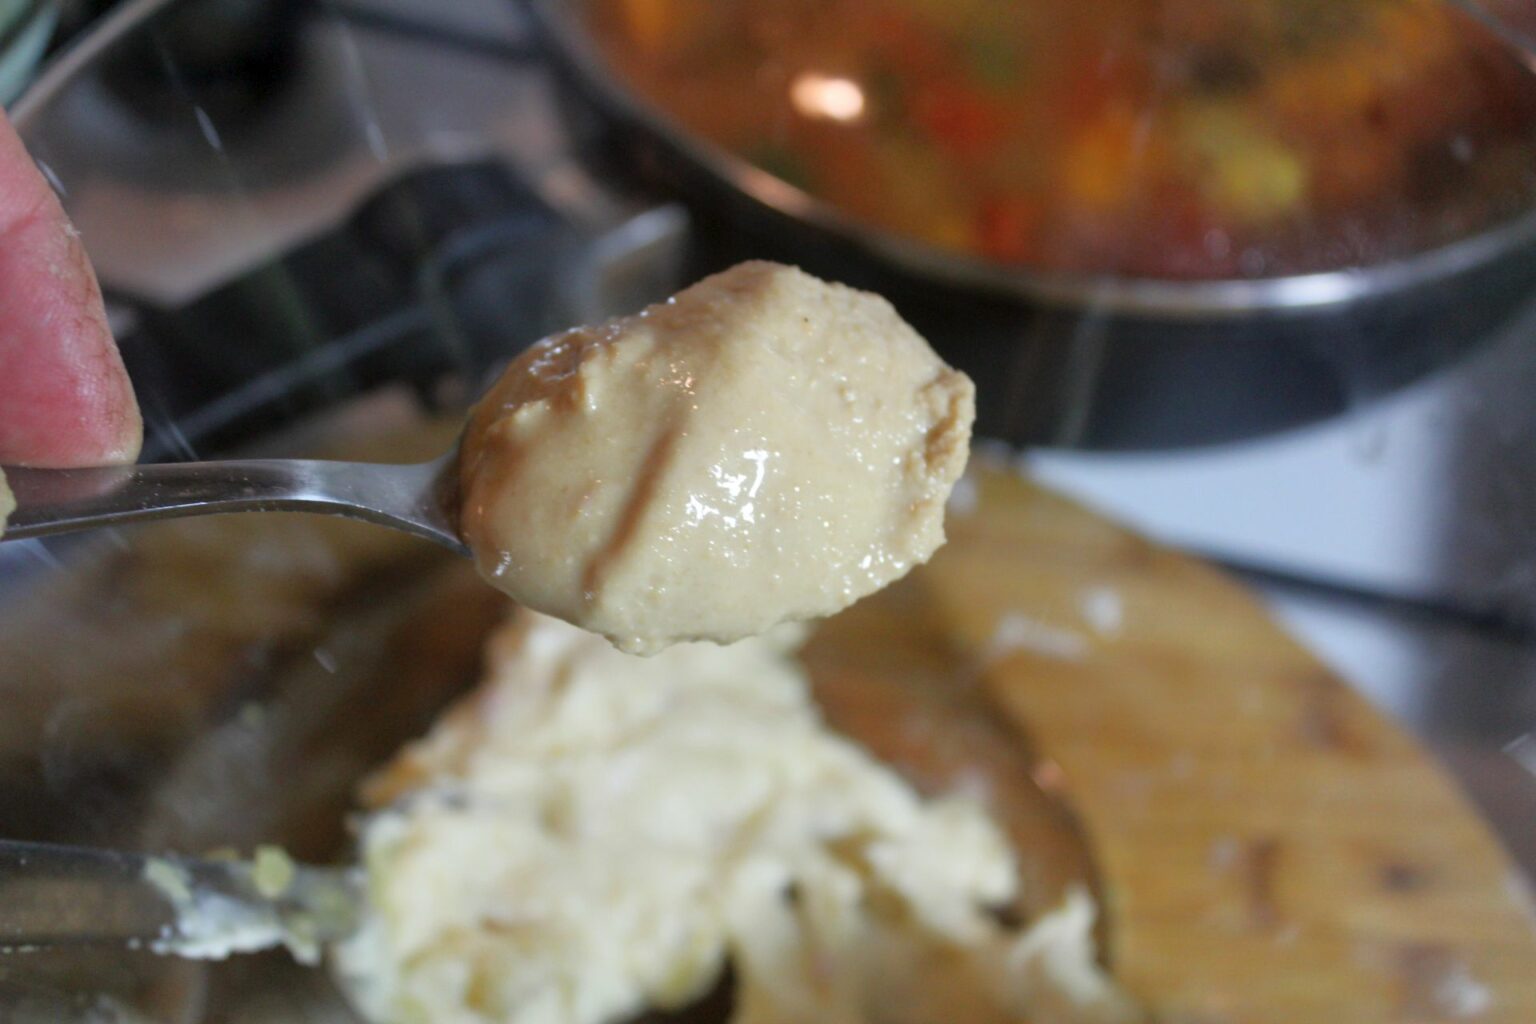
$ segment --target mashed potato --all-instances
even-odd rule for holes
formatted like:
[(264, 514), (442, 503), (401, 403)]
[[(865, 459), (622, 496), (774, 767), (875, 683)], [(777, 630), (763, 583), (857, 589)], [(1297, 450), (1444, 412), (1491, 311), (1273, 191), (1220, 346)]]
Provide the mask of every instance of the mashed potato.
[(943, 543), (943, 504), (966, 462), (974, 404), (972, 382), (944, 364), (882, 298), (813, 278), (792, 268), (756, 261), (720, 273), (633, 317), (565, 332), (536, 344), (516, 360), (474, 411), (461, 447), (461, 528), (483, 575), (522, 603), (603, 634), (625, 650), (646, 654), (681, 640), (734, 641), (779, 623), (829, 615), (905, 574)]
[(1002, 836), (978, 806), (961, 798), (923, 800), (898, 776), (822, 723), (789, 651), (796, 635), (782, 631), (727, 647), (685, 643), (646, 660), (625, 655), (591, 634), (531, 613), (522, 614), (493, 641), (487, 685), (372, 782), (361, 841), (371, 905), (361, 930), (335, 953), (335, 970), (361, 1013), (387, 1024), (598, 1024), (688, 1003), (714, 986), (729, 961), (735, 980), (734, 1024), (949, 1024), (1119, 1022), (1140, 1018), (1092, 961), (1092, 904), (1082, 894), (1022, 932), (1001, 926), (987, 908), (1008, 902), (1017, 885), (1013, 857)]

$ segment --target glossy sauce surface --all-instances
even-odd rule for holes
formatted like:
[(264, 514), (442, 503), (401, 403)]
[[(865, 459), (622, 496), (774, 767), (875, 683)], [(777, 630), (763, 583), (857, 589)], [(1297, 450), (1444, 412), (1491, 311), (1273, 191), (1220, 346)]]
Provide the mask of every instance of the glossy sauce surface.
[(520, 357), (474, 411), (461, 451), (462, 528), (484, 576), (526, 605), (605, 635), (626, 651), (649, 653), (680, 640), (730, 641), (762, 632), (776, 623), (828, 615), (907, 573), (943, 542), (943, 504), (966, 461), (974, 398), (970, 380), (946, 366), (884, 300), (769, 263), (747, 263), (703, 281), (641, 314), (547, 338)]

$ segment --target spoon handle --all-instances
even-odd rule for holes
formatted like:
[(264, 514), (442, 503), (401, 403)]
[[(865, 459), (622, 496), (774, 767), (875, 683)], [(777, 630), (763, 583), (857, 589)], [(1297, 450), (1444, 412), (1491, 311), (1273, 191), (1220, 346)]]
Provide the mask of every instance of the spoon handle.
[(0, 846), (0, 948), (19, 951), (63, 945), (151, 941), (173, 930), (177, 912), (167, 899), (143, 881), (143, 858), (109, 851), (5, 841)]
[(161, 857), (115, 850), (0, 840), (0, 951), (26, 952), (63, 946), (122, 944), (166, 954), (212, 959), (283, 945), (309, 961), (322, 944), (347, 936), (355, 926), (361, 898), (358, 878), (350, 871), (287, 864), (279, 892), (264, 884), (250, 861)]
[(174, 517), (253, 511), (298, 511), (340, 515), (403, 530), (467, 554), (450, 515), (452, 453), (432, 462), (410, 465), (279, 459), (194, 462), (59, 470), (0, 466), (17, 502), (1, 540), (25, 539), (95, 527)]

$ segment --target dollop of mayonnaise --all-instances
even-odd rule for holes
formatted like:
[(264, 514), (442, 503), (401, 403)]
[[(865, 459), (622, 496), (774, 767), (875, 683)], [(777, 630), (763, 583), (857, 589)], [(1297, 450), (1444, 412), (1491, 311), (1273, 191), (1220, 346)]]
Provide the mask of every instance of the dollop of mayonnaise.
[(715, 275), (636, 315), (551, 336), (522, 353), (473, 411), (460, 451), (461, 529), (484, 576), (522, 603), (604, 635), (624, 651), (647, 654), (684, 640), (730, 641), (764, 632), (778, 622), (827, 616), (900, 577), (942, 545), (944, 502), (966, 463), (975, 393), (969, 378), (947, 366), (885, 300), (776, 264), (752, 261)]

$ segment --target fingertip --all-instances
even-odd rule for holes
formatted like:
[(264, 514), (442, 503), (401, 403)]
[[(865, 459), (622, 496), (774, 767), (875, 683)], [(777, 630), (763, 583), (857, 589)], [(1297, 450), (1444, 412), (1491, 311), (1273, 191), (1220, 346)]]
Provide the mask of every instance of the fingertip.
[(142, 420), (129, 377), (109, 328), (98, 283), (79, 236), (0, 112), (0, 463), (63, 468), (135, 461), (142, 446)]

